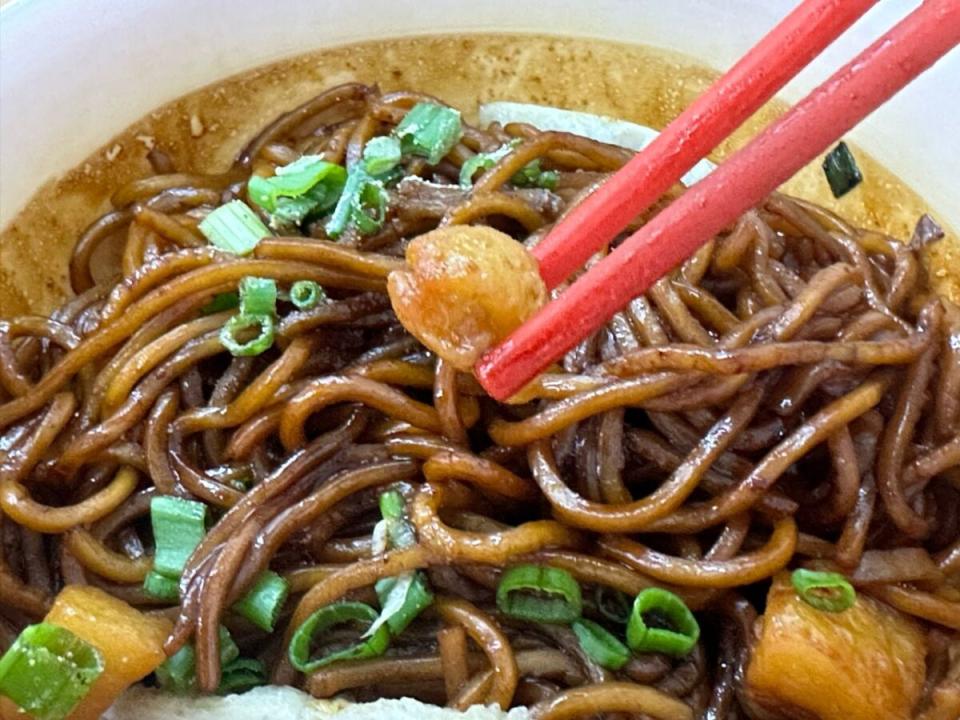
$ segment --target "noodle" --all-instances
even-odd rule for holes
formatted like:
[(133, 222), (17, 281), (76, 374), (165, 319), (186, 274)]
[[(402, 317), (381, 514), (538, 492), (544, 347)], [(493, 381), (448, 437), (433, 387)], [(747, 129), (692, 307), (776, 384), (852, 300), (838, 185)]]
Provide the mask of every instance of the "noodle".
[[(352, 83), (331, 89), (264, 126), (225, 173), (183, 173), (158, 149), (149, 156), (156, 173), (116, 189), (112, 210), (90, 224), (76, 242), (68, 273), (77, 296), (46, 318), (31, 316), (0, 321), (0, 644), (42, 616), (65, 583), (91, 583), (130, 603), (177, 619), (166, 652), (194, 644), (198, 690), (215, 693), (221, 680), (221, 627), (228, 628), (245, 656), (265, 661), (274, 681), (361, 701), (400, 693), (462, 709), (474, 704), (528, 705), (537, 720), (593, 716), (715, 720), (754, 716), (744, 685), (762, 593), (777, 572), (798, 567), (842, 569), (856, 587), (923, 626), (931, 654), (920, 717), (945, 719), (960, 700), (948, 671), (947, 630), (960, 631), (960, 310), (930, 293), (918, 250), (849, 224), (822, 208), (777, 193), (750, 211), (508, 402), (494, 403), (471, 375), (429, 352), (399, 323), (386, 292), (389, 273), (406, 268), (403, 253), (412, 238), (441, 226), (487, 223), (531, 247), (577, 202), (632, 157), (626, 150), (577, 136), (520, 125), (463, 128), (462, 136), (439, 164), (406, 154), (387, 185), (384, 223), (366, 235), (351, 226), (336, 242), (316, 217), (279, 229), (243, 258), (207, 245), (199, 224), (217, 205), (247, 197), (246, 182), (309, 155), (361, 165), (369, 139), (389, 133), (415, 104), (436, 99)], [(582, 614), (623, 636), (623, 621), (612, 619), (607, 604), (655, 587), (671, 590), (695, 613), (705, 632), (683, 658), (638, 651), (615, 670), (597, 661), (569, 628), (513, 618), (496, 601), (504, 571), (521, 563), (562, 569), (582, 588)], [(339, 601), (381, 602), (379, 580), (416, 577), (431, 585), (435, 601), (377, 657), (338, 662), (304, 675), (287, 658), (287, 642), (314, 612)], [(156, 543), (146, 518), (159, 495), (204, 502), (213, 521), (182, 571), (179, 603), (143, 591)], [(235, 311), (210, 302), (251, 276), (274, 280), (279, 291), (273, 345), (258, 356), (230, 356), (219, 333)], [(287, 580), (291, 594), (272, 635), (240, 620), (232, 608), (268, 569)], [(389, 546), (377, 503), (388, 488), (403, 500), (407, 544)], [(100, 244), (121, 242), (118, 274), (106, 281), (90, 265)], [(459, 183), (462, 164), (514, 140), (467, 188)], [(320, 284), (327, 297), (313, 306), (293, 306), (289, 288), (301, 280)], [(520, 187), (530, 165), (557, 175), (548, 187)]]

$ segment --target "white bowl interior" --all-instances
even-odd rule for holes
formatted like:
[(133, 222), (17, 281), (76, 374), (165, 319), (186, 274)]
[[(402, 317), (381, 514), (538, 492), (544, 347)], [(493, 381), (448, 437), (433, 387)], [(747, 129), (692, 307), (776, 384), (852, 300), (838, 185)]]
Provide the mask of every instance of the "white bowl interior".
[[(796, 4), (796, 0), (559, 0), (521, 4), (513, 0), (354, 0), (348, 9), (323, 0), (95, 0), (16, 0), (3, 8), (0, 26), (0, 226), (8, 222), (41, 183), (79, 163), (88, 153), (159, 104), (224, 77), (267, 62), (328, 45), (387, 36), (501, 30), (585, 36), (661, 46), (691, 55), (721, 69), (729, 65)], [(956, 202), (956, 179), (960, 174), (960, 136), (954, 131), (960, 111), (960, 49), (955, 51), (857, 129), (852, 137), (920, 193), (946, 222), (960, 228), (960, 203)], [(916, 0), (880, 3), (792, 83), (782, 95), (788, 99), (799, 98), (916, 5)]]

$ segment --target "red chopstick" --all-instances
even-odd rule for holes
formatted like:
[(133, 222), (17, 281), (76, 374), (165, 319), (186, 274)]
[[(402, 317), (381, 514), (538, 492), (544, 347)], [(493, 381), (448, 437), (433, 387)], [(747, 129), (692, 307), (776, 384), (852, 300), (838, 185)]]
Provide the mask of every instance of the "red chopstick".
[(476, 376), (490, 395), (500, 400), (510, 397), (562, 355), (601, 326), (631, 299), (641, 294), (749, 208), (756, 205), (880, 105), (960, 43), (960, 0), (928, 0), (700, 182), (692, 187), (501, 343), (483, 356), (475, 367)]
[(638, 154), (611, 179), (581, 203), (531, 251), (539, 262), (540, 274), (548, 288), (552, 289), (585, 263), (590, 256), (610, 241), (632, 220), (656, 201), (691, 168), (737, 128), (874, 4), (878, 0), (804, 0), (723, 76), (666, 127), (650, 145)]

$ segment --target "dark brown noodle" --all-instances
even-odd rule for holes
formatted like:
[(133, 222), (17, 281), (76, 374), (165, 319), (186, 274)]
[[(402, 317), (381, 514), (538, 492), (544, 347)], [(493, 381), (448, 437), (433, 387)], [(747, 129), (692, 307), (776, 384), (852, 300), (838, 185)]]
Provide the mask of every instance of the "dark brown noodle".
[[(814, 558), (844, 568), (865, 591), (920, 621), (929, 629), (931, 657), (925, 704), (931, 714), (958, 700), (948, 667), (947, 630), (960, 630), (960, 310), (928, 293), (916, 251), (803, 201), (775, 194), (666, 277), (507, 405), (493, 403), (472, 379), (428, 353), (402, 329), (391, 311), (384, 284), (412, 237), (441, 225), (484, 222), (532, 244), (581, 197), (630, 159), (627, 151), (580, 137), (518, 125), (466, 128), (463, 139), (439, 166), (405, 160), (405, 179), (390, 190), (388, 222), (376, 235), (331, 242), (318, 222), (295, 235), (266, 239), (245, 259), (208, 248), (196, 225), (214, 206), (244, 195), (246, 179), (313, 152), (333, 162), (357, 161), (368, 138), (388, 132), (422, 96), (351, 84), (332, 89), (265, 126), (225, 174), (180, 173), (162, 152), (150, 156), (157, 174), (116, 189), (111, 209), (78, 238), (69, 268), (76, 297), (47, 318), (30, 316), (0, 321), (0, 625), (4, 647), (20, 627), (42, 615), (63, 583), (92, 582), (144, 608), (157, 605), (141, 592), (153, 542), (142, 521), (157, 494), (199, 499), (214, 507), (218, 520), (187, 565), (169, 653), (194, 640), (200, 689), (213, 692), (219, 683), (218, 627), (225, 622), (245, 651), (270, 663), (274, 677), (324, 697), (344, 693), (360, 700), (400, 693), (461, 708), (473, 703), (534, 704), (533, 716), (545, 720), (601, 714), (672, 719), (743, 717), (740, 692), (760, 587), (777, 571)], [(698, 612), (706, 631), (689, 659), (637, 655), (619, 672), (604, 670), (581, 651), (570, 632), (507, 620), (497, 611), (493, 595), (501, 569), (523, 561), (567, 569), (589, 597), (668, 586)], [(439, 599), (381, 659), (337, 664), (304, 678), (293, 671), (278, 645), (314, 610), (342, 598), (367, 597), (376, 579), (427, 568)], [(330, 300), (310, 310), (283, 309), (275, 347), (257, 358), (231, 359), (216, 337), (229, 312), (204, 316), (201, 307), (248, 275), (322, 283)], [(273, 641), (236, 620), (228, 608), (266, 567), (286, 575), (294, 595)], [(377, 493), (388, 484), (403, 490), (419, 543), (371, 557)], [(521, 142), (468, 190), (458, 184), (459, 166), (476, 152), (493, 150), (514, 137)], [(512, 186), (515, 173), (535, 159), (560, 173), (555, 191)], [(121, 235), (122, 265), (108, 282), (91, 265), (98, 245)]]

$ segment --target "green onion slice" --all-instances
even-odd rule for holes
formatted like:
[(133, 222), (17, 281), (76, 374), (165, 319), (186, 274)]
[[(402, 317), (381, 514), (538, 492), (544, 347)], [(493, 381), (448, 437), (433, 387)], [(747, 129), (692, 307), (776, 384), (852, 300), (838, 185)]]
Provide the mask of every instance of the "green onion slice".
[(430, 164), (435, 165), (445, 157), (461, 138), (462, 134), (461, 117), (459, 112), (449, 107), (429, 102), (421, 102), (412, 107), (394, 130), (394, 134), (401, 142), (402, 152), (425, 157)]
[(523, 620), (547, 623), (569, 623), (581, 616), (582, 599), (580, 586), (568, 571), (553, 567), (532, 565), (519, 565), (504, 572), (497, 589), (496, 600), (498, 608), (506, 615)]
[(154, 571), (169, 578), (179, 578), (190, 556), (199, 544), (206, 532), (207, 508), (203, 503), (170, 496), (158, 496), (151, 500), (150, 509), (151, 521), (155, 542)]
[(405, 512), (405, 501), (402, 494), (396, 490), (389, 490), (382, 493), (379, 498), (379, 508), (383, 519), (388, 520), (394, 519), (395, 520), (403, 519)]
[(206, 315), (214, 314), (220, 312), (236, 308), (239, 306), (239, 294), (236, 292), (227, 292), (215, 295), (209, 303), (201, 308), (201, 312)]
[(371, 606), (358, 602), (340, 602), (321, 608), (312, 614), (294, 633), (289, 648), (289, 658), (294, 668), (301, 672), (309, 673), (334, 662), (351, 659), (363, 659), (381, 656), (386, 651), (390, 643), (390, 632), (386, 626), (382, 626), (368, 638), (344, 648), (338, 649), (327, 649), (318, 657), (314, 657), (314, 641), (328, 630), (337, 626), (350, 625), (370, 625), (376, 621), (378, 614)]
[(791, 577), (792, 584), (802, 600), (813, 607), (826, 612), (841, 612), (853, 606), (856, 600), (856, 593), (853, 587), (843, 575), (835, 572), (819, 571), (804, 569), (793, 570)]
[(822, 166), (834, 198), (840, 198), (859, 184), (863, 179), (862, 174), (851, 151), (845, 142), (840, 142), (825, 158)]
[(585, 618), (580, 618), (572, 622), (572, 629), (577, 637), (581, 647), (588, 656), (603, 667), (614, 670), (618, 670), (626, 664), (630, 656), (629, 649), (611, 633), (602, 626), (597, 623)]
[(371, 234), (379, 230), (385, 220), (388, 200), (388, 195), (381, 181), (372, 177), (361, 165), (356, 165), (349, 173), (346, 184), (332, 215), (325, 228), (328, 235), (333, 238), (339, 238), (352, 225), (363, 235)]
[(0, 694), (9, 697), (15, 704), (38, 720), (63, 720), (87, 694), (104, 669), (103, 658), (97, 649), (65, 628), (49, 623), (42, 623), (26, 627), (0, 660)]
[(199, 225), (200, 231), (212, 244), (222, 250), (239, 255), (246, 255), (252, 252), (261, 239), (271, 235), (270, 231), (250, 208), (239, 200), (234, 200), (213, 210)]
[(699, 639), (700, 631), (698, 622), (686, 604), (675, 594), (660, 588), (647, 588), (637, 595), (627, 627), (627, 645), (636, 652), (659, 652), (678, 657), (688, 654), (694, 647)]
[(404, 549), (413, 546), (416, 542), (416, 536), (412, 526), (407, 520), (405, 514), (405, 501), (401, 493), (395, 490), (389, 490), (381, 494), (379, 502), (382, 519), (374, 526), (372, 541), (375, 556), (383, 554), (389, 547)]
[(363, 167), (372, 176), (379, 176), (388, 173), (398, 166), (402, 158), (401, 144), (398, 138), (390, 136), (379, 136), (373, 138), (366, 143), (363, 153)]
[(240, 313), (247, 315), (276, 315), (277, 289), (276, 281), (270, 278), (253, 277), (249, 276), (242, 279), (239, 286)]
[(547, 189), (555, 189), (559, 176), (555, 171), (541, 169), (540, 160), (538, 159), (529, 163), (511, 178), (511, 183), (518, 187), (537, 187)]
[[(234, 356), (255, 356), (261, 354), (272, 346), (275, 338), (275, 321), (273, 316), (267, 314), (249, 315), (240, 313), (230, 318), (221, 329), (219, 337), (224, 347)], [(251, 336), (249, 332), (255, 329), (259, 330), (257, 334)], [(243, 339), (245, 335), (249, 339)]]
[[(155, 674), (161, 687), (177, 694), (185, 694), (193, 692), (196, 688), (196, 652), (193, 644), (187, 644), (157, 667)], [(239, 649), (226, 627), (220, 626), (219, 631), (220, 659), (221, 667), (225, 668), (239, 657)]]
[(521, 139), (517, 138), (501, 146), (495, 150), (487, 153), (479, 153), (465, 161), (461, 167), (459, 178), (459, 182), (462, 187), (467, 188), (471, 187), (474, 176), (478, 170), (486, 170), (491, 168), (501, 159), (521, 143)]
[(289, 296), (290, 302), (296, 307), (301, 310), (308, 310), (314, 307), (320, 303), (326, 301), (326, 294), (322, 287), (314, 281), (302, 280), (293, 283), (290, 289)]
[(223, 666), (221, 680), (217, 690), (218, 695), (225, 695), (235, 693), (241, 693), (253, 688), (267, 684), (267, 677), (266, 668), (263, 662), (257, 659), (247, 658), (238, 658)]
[(179, 599), (179, 584), (178, 579), (165, 576), (154, 570), (150, 570), (146, 576), (143, 585), (144, 592), (151, 597), (160, 600), (172, 603), (176, 603)]
[(286, 166), (280, 167), (272, 177), (252, 176), (248, 183), (248, 194), (251, 200), (271, 215), (271, 225), (278, 226), (299, 224), (310, 215), (319, 216), (334, 207), (344, 187), (347, 173), (342, 166), (327, 162), (317, 155), (306, 155)]
[(392, 635), (397, 636), (425, 609), (433, 603), (434, 597), (428, 586), (425, 575), (421, 572), (404, 573), (398, 578), (382, 578), (374, 586), (382, 607), (380, 615), (363, 636), (370, 636), (386, 623)]
[(243, 616), (260, 629), (269, 632), (273, 631), (277, 620), (289, 593), (289, 583), (273, 571), (267, 570), (262, 573), (247, 593), (231, 607), (234, 611)]
[(275, 212), (280, 198), (299, 198), (323, 182), (325, 191), (329, 190), (338, 193), (342, 189), (347, 174), (342, 166), (328, 162), (318, 155), (305, 155), (290, 164), (277, 168), (273, 177), (252, 176), (248, 183), (248, 193), (252, 201), (269, 213)]

